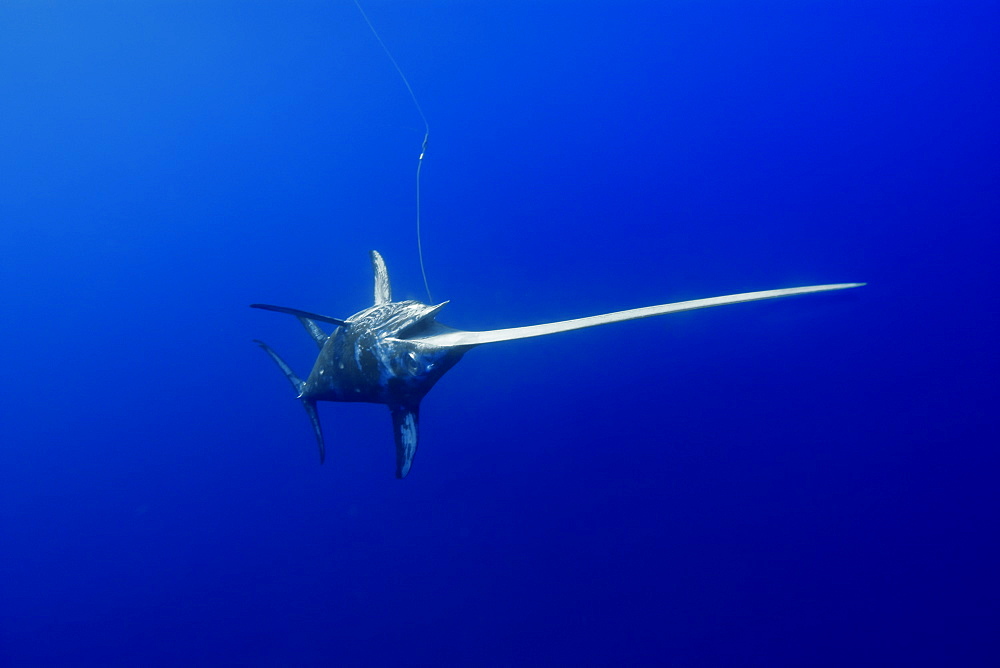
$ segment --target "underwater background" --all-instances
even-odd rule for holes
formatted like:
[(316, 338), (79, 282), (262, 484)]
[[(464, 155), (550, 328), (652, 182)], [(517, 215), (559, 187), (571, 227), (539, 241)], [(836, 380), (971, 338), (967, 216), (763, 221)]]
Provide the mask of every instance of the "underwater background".
[(383, 405), (322, 404), (328, 461), (320, 466), (308, 419), (274, 364), (251, 341), (262, 338), (305, 375), (316, 350), (293, 317), (246, 308), (256, 301), (347, 317), (372, 303), (371, 248), (385, 255), (397, 299), (425, 299), (416, 250), (413, 180), (424, 127), (399, 77), (352, 2), (60, 2), (17, 0), (0, 5), (0, 282), (3, 388), (0, 458), (0, 666), (998, 665), (998, 263), (1000, 204), (1000, 10), (995, 2), (364, 2), (365, 9), (409, 79), (431, 126), (422, 179), (423, 244), (428, 278), (443, 323), (468, 330), (509, 327), (736, 292), (866, 280), (861, 289), (705, 310), (478, 348), (445, 377), (423, 402), (420, 448), (408, 479), (395, 480), (391, 422)]

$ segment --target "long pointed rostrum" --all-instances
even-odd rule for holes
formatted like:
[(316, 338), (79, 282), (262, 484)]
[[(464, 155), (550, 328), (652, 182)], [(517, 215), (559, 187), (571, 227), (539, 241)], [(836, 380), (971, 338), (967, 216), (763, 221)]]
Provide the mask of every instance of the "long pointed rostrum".
[[(651, 306), (563, 321), (489, 331), (461, 331), (437, 323), (436, 316), (444, 304), (432, 306), (413, 300), (394, 302), (388, 271), (380, 254), (373, 250), (370, 255), (374, 278), (374, 304), (344, 320), (287, 307), (255, 304), (256, 308), (291, 314), (298, 318), (320, 350), (312, 370), (304, 381), (298, 378), (281, 358), (264, 343), (256, 341), (274, 360), (295, 390), (313, 423), (322, 462), (326, 452), (316, 407), (318, 401), (381, 403), (389, 407), (392, 417), (396, 450), (396, 476), (402, 479), (409, 473), (417, 449), (420, 402), (438, 380), (472, 348), (479, 345), (548, 335), (614, 323), (718, 306), (860, 287), (864, 283), (840, 283), (751, 292)], [(315, 322), (325, 322), (338, 325), (330, 336), (326, 336)]]

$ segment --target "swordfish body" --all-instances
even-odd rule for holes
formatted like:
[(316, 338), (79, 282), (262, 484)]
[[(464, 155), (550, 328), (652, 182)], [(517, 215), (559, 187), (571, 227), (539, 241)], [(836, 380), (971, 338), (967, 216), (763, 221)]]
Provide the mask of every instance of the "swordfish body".
[[(401, 479), (409, 473), (417, 447), (420, 402), (438, 380), (472, 348), (483, 344), (541, 336), (617, 322), (722, 305), (857, 287), (865, 283), (843, 283), (751, 292), (633, 309), (571, 320), (514, 328), (484, 331), (455, 330), (437, 322), (435, 316), (447, 302), (433, 306), (412, 300), (392, 302), (390, 281), (383, 258), (377, 251), (371, 251), (370, 256), (375, 276), (374, 305), (345, 319), (284, 307), (256, 303), (250, 306), (296, 316), (321, 350), (307, 379), (301, 381), (279, 355), (263, 342), (256, 341), (278, 365), (295, 390), (311, 420), (319, 449), (320, 461), (325, 460), (325, 444), (316, 406), (318, 401), (363, 402), (387, 405), (392, 416), (396, 450), (396, 476)], [(328, 336), (318, 323), (336, 325)]]

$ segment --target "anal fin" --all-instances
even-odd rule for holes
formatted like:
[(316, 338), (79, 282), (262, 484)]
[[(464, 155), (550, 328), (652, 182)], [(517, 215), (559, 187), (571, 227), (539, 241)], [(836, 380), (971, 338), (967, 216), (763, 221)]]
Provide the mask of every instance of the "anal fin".
[(419, 406), (411, 407), (391, 407), (396, 453), (396, 477), (400, 479), (405, 478), (411, 468), (418, 442)]

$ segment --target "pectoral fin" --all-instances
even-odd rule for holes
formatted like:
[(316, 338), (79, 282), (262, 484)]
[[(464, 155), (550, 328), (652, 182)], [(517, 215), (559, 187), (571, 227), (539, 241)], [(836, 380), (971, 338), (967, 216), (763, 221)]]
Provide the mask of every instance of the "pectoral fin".
[(332, 317), (292, 308), (265, 304), (251, 304), (250, 307), (265, 310), (282, 313), (290, 314), (300, 318), (305, 318), (317, 321), (324, 322), (339, 326), (343, 326), (347, 323), (342, 319)]
[(417, 448), (418, 436), (418, 407), (407, 408), (403, 407), (396, 407), (391, 409), (395, 440), (396, 454), (396, 477), (400, 479), (405, 478), (409, 471)]

